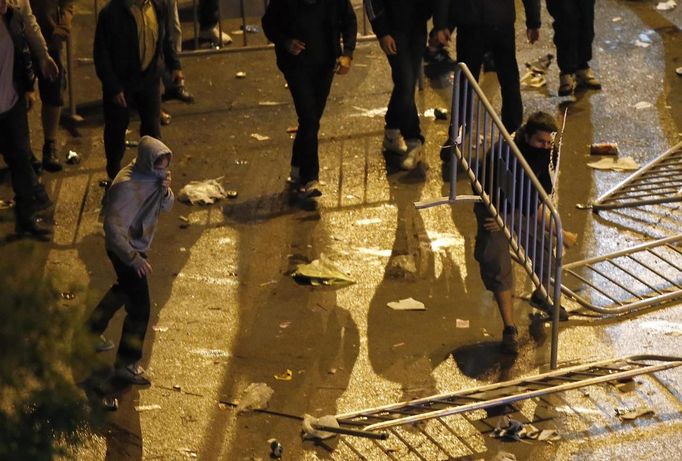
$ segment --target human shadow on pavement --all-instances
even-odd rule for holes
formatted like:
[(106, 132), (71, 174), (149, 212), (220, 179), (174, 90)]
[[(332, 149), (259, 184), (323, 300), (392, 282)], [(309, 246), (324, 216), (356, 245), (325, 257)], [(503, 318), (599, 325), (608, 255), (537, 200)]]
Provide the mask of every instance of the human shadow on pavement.
[[(290, 275), (297, 264), (318, 259), (326, 245), (327, 237), (318, 220), (303, 220), (290, 216), (277, 220), (240, 228), (239, 272), (245, 280), (259, 279), (258, 273), (268, 272), (267, 278), (276, 277), (272, 282), (241, 284), (238, 297), (239, 321), (230, 351), (233, 357), (228, 363), (217, 391), (221, 399), (234, 401), (251, 382), (263, 382), (274, 388), (274, 394), (268, 405), (270, 410), (297, 416), (308, 413), (316, 417), (336, 413), (336, 402), (346, 389), (358, 354), (360, 341), (357, 327), (348, 310), (337, 304), (336, 290), (331, 287), (299, 286)], [(256, 413), (237, 414), (233, 411), (216, 409), (208, 418), (210, 431), (205, 432), (198, 458), (210, 460), (232, 460), (247, 457), (261, 458), (267, 451), (266, 439), (275, 438), (284, 446), (289, 459), (303, 459), (306, 448), (300, 441), (301, 422), (294, 419)], [(273, 252), (280, 256), (269, 256), (267, 262), (254, 263), (261, 253)], [(286, 378), (287, 370), (292, 370), (290, 379)]]

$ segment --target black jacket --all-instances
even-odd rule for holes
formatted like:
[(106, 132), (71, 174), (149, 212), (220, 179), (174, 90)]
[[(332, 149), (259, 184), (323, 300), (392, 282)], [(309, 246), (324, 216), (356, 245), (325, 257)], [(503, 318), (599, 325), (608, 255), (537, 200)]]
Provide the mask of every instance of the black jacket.
[[(435, 0), (434, 27), (438, 30), (447, 28), (452, 29), (460, 25), (469, 25), (492, 26), (514, 24), (516, 19), (515, 0)], [(541, 24), (540, 5), (540, 0), (523, 0), (526, 19), (526, 28), (531, 29), (539, 28)]]
[(32, 61), (30, 51), (23, 32), (24, 26), (21, 15), (8, 4), (6, 13), (2, 18), (5, 22), (14, 46), (14, 58), (13, 77), (15, 89), (21, 98), (25, 92), (33, 91), (34, 87), (35, 76), (32, 65)]
[(379, 38), (398, 32), (408, 32), (417, 31), (421, 32), (425, 27), (426, 23), (433, 13), (434, 0), (364, 0), (365, 9), (375, 35)]
[(154, 56), (148, 68), (142, 73), (139, 52), (139, 46), (137, 28), (134, 18), (127, 5), (125, 0), (112, 0), (99, 12), (94, 43), (94, 60), (97, 75), (102, 83), (103, 92), (105, 97), (112, 96), (124, 90), (138, 90), (159, 79), (165, 67), (172, 71), (181, 68), (179, 60), (171, 41), (169, 31), (169, 16), (165, 1), (159, 0), (151, 0), (156, 12), (159, 29), (157, 45)]
[[(299, 38), (303, 35), (297, 20), (297, 11), (300, 0), (270, 0), (262, 20), (263, 30), (268, 40), (274, 43), (278, 66), (283, 70), (294, 63), (297, 58), (286, 50), (285, 46), (286, 40)], [(328, 39), (333, 42), (332, 47), (335, 52), (334, 60), (343, 54), (352, 57), (356, 45), (357, 27), (357, 19), (349, 0), (317, 0), (328, 2), (327, 14), (330, 18), (331, 29), (329, 30)]]

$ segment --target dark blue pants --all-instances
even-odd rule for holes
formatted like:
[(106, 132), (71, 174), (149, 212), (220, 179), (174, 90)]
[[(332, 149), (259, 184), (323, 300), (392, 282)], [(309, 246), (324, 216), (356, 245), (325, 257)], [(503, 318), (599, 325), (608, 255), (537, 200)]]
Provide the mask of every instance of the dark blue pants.
[(134, 91), (124, 91), (128, 107), (122, 107), (113, 102), (112, 96), (105, 96), (103, 100), (104, 118), (104, 144), (107, 163), (106, 168), (109, 179), (114, 179), (121, 168), (121, 163), (125, 149), (125, 134), (128, 127), (130, 118), (129, 111), (133, 108), (137, 109), (140, 119), (140, 137), (147, 135), (160, 139), (161, 135), (160, 121), (161, 98), (160, 93), (160, 79), (147, 87)]
[(516, 56), (514, 24), (496, 26), (458, 26), (456, 40), (457, 60), (466, 64), (474, 77), (478, 80), (485, 52), (492, 53), (501, 90), (502, 102), (502, 122), (509, 133), (513, 133), (521, 126), (523, 117), (523, 107), (520, 86), (520, 78)]
[(135, 363), (141, 359), (144, 341), (150, 314), (150, 304), (148, 283), (146, 277), (140, 277), (132, 267), (122, 262), (114, 253), (107, 251), (108, 256), (113, 266), (117, 276), (117, 281), (108, 291), (93, 311), (87, 323), (90, 332), (96, 336), (101, 335), (106, 329), (110, 320), (121, 307), (125, 306), (126, 314), (116, 360), (116, 366), (124, 366)]
[(594, 37), (594, 14), (595, 0), (547, 0), (547, 8), (553, 18), (554, 40), (557, 52), (557, 63), (562, 74), (574, 73), (578, 70), (589, 68), (589, 62), (592, 58), (592, 45)]
[(300, 168), (300, 178), (302, 184), (319, 179), (318, 135), (320, 126), (320, 121), (323, 114), (333, 78), (333, 64), (321, 64), (319, 65), (298, 63), (301, 65), (294, 65), (283, 72), (293, 99), (298, 119), (298, 130), (293, 144), (291, 166)]
[(416, 85), (419, 75), (422, 58), (426, 44), (426, 25), (422, 30), (406, 33), (396, 32), (391, 35), (395, 39), (398, 53), (387, 57), (391, 68), (391, 74), (393, 82), (393, 87), (385, 118), (387, 129), (399, 129), (404, 139), (419, 139), (423, 141), (415, 98)]

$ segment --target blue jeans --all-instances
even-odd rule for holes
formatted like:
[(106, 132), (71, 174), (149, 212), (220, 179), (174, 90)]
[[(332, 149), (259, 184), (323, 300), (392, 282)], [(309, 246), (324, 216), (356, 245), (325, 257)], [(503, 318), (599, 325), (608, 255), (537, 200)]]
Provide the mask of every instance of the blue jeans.
[(420, 129), (420, 123), (415, 100), (415, 89), (419, 74), (423, 55), (426, 44), (426, 25), (423, 30), (415, 31), (409, 33), (399, 32), (392, 32), (392, 36), (396, 42), (398, 53), (387, 57), (391, 68), (391, 74), (394, 85), (388, 105), (385, 121), (387, 129), (399, 129), (404, 139), (418, 139), (423, 140)]

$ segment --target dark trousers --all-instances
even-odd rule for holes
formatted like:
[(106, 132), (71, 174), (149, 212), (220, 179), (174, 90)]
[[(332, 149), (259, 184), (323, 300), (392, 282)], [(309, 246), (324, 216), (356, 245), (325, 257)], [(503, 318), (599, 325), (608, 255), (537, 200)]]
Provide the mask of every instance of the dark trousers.
[(594, 14), (595, 0), (547, 0), (547, 9), (553, 18), (554, 40), (557, 52), (557, 63), (562, 74), (574, 73), (578, 70), (587, 69), (592, 58), (592, 45), (594, 37)]
[(104, 144), (107, 163), (106, 167), (109, 178), (113, 179), (120, 170), (125, 148), (125, 134), (129, 124), (129, 110), (133, 107), (137, 109), (140, 119), (140, 136), (148, 135), (160, 139), (161, 134), (160, 123), (160, 107), (161, 102), (160, 91), (160, 79), (149, 86), (136, 91), (126, 91), (125, 95), (128, 107), (123, 107), (115, 103), (110, 96), (105, 97), (103, 101), (105, 126), (104, 127)]
[(17, 218), (30, 218), (33, 212), (33, 196), (37, 189), (42, 189), (42, 185), (38, 181), (37, 177), (31, 165), (31, 155), (30, 138), (26, 108), (24, 98), (20, 97), (19, 101), (7, 112), (0, 114), (0, 151), (10, 171), (12, 186), (15, 196)]
[(415, 99), (416, 84), (418, 79), (426, 41), (426, 27), (422, 30), (409, 33), (396, 32), (392, 35), (396, 42), (398, 53), (387, 57), (391, 68), (391, 74), (393, 82), (393, 88), (385, 117), (386, 129), (399, 129), (404, 139), (419, 139), (423, 141), (420, 129), (420, 124)]
[(322, 117), (333, 78), (333, 64), (322, 64), (318, 65), (298, 63), (299, 65), (295, 65), (283, 72), (293, 99), (298, 119), (298, 130), (293, 144), (291, 166), (300, 168), (300, 178), (302, 184), (319, 179), (318, 134)]
[(199, 5), (198, 12), (200, 29), (203, 30), (210, 29), (216, 26), (218, 22), (219, 18), (218, 0), (200, 0)]
[(116, 366), (124, 366), (135, 363), (141, 359), (144, 340), (150, 315), (150, 306), (148, 282), (146, 277), (139, 277), (134, 268), (123, 263), (114, 253), (107, 251), (108, 256), (112, 263), (117, 276), (117, 281), (108, 291), (93, 311), (87, 323), (90, 332), (96, 336), (101, 335), (106, 329), (110, 320), (121, 307), (125, 306), (126, 314), (116, 360)]
[(523, 107), (521, 95), (519, 70), (516, 57), (514, 24), (497, 26), (458, 26), (457, 30), (456, 43), (457, 60), (466, 64), (475, 78), (479, 79), (484, 54), (488, 51), (492, 53), (501, 90), (502, 102), (502, 121), (509, 134), (515, 131), (522, 125)]

